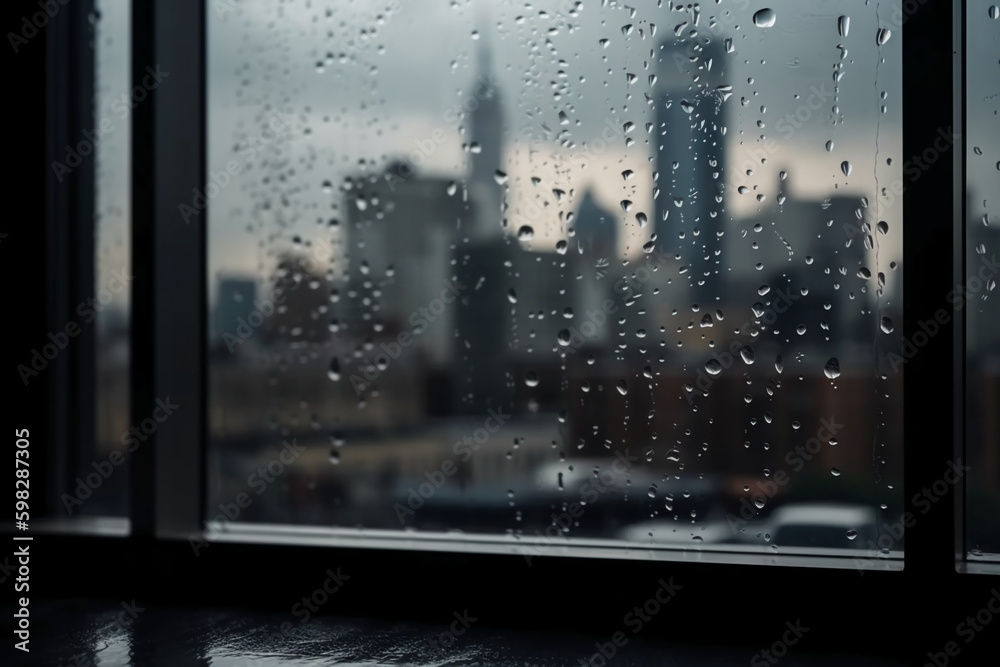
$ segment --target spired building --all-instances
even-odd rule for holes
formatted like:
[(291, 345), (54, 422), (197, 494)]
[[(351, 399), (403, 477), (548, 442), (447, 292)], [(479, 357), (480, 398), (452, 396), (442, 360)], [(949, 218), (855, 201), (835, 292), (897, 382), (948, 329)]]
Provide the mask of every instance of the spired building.
[(501, 206), (504, 187), (497, 182), (496, 174), (502, 167), (504, 132), (501, 94), (493, 70), (492, 55), (488, 45), (482, 45), (477, 54), (477, 72), (473, 86), (462, 105), (469, 110), (467, 148), (471, 157), (466, 183), (474, 211), (466, 219), (457, 236), (453, 257), (453, 272), (458, 283), (467, 286), (457, 304), (455, 333), (458, 375), (453, 384), (454, 410), (459, 413), (481, 413), (487, 409), (508, 405), (507, 368), (512, 320), (509, 296), (512, 263), (520, 249), (503, 231)]
[(713, 303), (721, 292), (723, 259), (721, 241), (716, 233), (722, 222), (722, 185), (724, 181), (726, 161), (724, 138), (726, 122), (719, 86), (724, 84), (725, 55), (719, 39), (706, 46), (695, 46), (685, 40), (671, 39), (660, 45), (660, 70), (655, 97), (657, 150), (656, 154), (657, 188), (655, 227), (661, 244), (665, 242), (671, 255), (676, 247), (683, 264), (687, 266), (692, 300), (699, 303)]
[(477, 73), (472, 89), (462, 103), (463, 109), (470, 109), (468, 126), (471, 132), (466, 146), (471, 158), (471, 174), (467, 181), (467, 186), (478, 213), (465, 233), (473, 241), (495, 239), (502, 234), (501, 217), (502, 186), (496, 181), (496, 172), (502, 169), (502, 157), (504, 128), (503, 123), (502, 100), (497, 84), (498, 80), (493, 70), (492, 55), (489, 45), (483, 45), (477, 53)]

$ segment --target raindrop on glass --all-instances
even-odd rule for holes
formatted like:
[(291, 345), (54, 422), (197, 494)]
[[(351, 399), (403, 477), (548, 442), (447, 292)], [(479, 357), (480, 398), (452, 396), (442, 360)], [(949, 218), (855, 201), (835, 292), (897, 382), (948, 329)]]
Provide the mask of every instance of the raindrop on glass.
[(756, 26), (762, 28), (768, 28), (774, 26), (776, 19), (776, 14), (772, 9), (767, 8), (757, 11), (753, 16), (753, 21)]
[(844, 37), (848, 35), (850, 24), (850, 17), (845, 15), (841, 15), (838, 20), (838, 32), (839, 36)]

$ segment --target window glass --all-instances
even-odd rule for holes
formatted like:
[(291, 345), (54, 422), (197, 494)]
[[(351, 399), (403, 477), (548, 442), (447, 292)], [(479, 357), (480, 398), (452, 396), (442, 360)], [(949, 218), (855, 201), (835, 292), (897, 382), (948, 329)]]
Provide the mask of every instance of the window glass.
[(192, 204), (209, 207), (210, 395), (209, 522), (222, 531), (245, 521), (514, 539), (539, 551), (559, 542), (790, 553), (841, 553), (872, 559), (900, 557), (902, 500), (902, 190), (907, 187), (901, 157), (901, 16), (859, 2), (681, 3), (557, 2), (244, 2), (209, 6), (209, 181)]
[(82, 353), (94, 355), (92, 395), (94, 418), (80, 422), (93, 430), (93, 435), (80, 441), (88, 446), (76, 458), (78, 467), (61, 501), (69, 515), (126, 517), (128, 512), (127, 438), (129, 434), (129, 351), (131, 270), (130, 233), (130, 150), (132, 105), (138, 104), (139, 95), (133, 96), (131, 81), (131, 3), (114, 0), (97, 0), (89, 18), (95, 58), (94, 83), (93, 132), (81, 139), (91, 150), (94, 170), (94, 289), (88, 300), (76, 308), (80, 328), (92, 328), (94, 348)]
[(957, 304), (967, 305), (966, 363), (967, 375), (966, 401), (967, 409), (966, 454), (972, 467), (967, 481), (966, 549), (970, 558), (976, 560), (996, 560), (1000, 559), (1000, 458), (1000, 303), (1000, 296), (995, 291), (998, 269), (995, 256), (1000, 253), (1000, 122), (998, 118), (998, 96), (993, 90), (1000, 79), (1000, 7), (996, 4), (979, 0), (966, 5), (966, 142), (965, 146), (966, 192), (966, 282)]

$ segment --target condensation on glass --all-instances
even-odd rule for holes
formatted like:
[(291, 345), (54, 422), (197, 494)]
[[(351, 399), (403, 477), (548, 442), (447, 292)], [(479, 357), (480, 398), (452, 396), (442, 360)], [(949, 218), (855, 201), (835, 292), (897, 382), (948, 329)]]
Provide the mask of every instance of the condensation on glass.
[(889, 9), (853, 2), (616, 3), (286, 2), (249, 1), (209, 9), (209, 263), (211, 324), (209, 521), (220, 529), (246, 521), (504, 539), (539, 554), (556, 543), (780, 553), (843, 553), (874, 561), (901, 556), (902, 538), (885, 530), (902, 515), (902, 290), (901, 29)]
[(1000, 560), (1000, 432), (1000, 293), (995, 292), (998, 269), (996, 257), (1000, 250), (1000, 107), (997, 83), (1000, 79), (1000, 4), (976, 0), (966, 5), (966, 124), (965, 143), (966, 277), (963, 291), (957, 291), (956, 305), (966, 310), (966, 454), (970, 467), (966, 490), (965, 549), (970, 560)]

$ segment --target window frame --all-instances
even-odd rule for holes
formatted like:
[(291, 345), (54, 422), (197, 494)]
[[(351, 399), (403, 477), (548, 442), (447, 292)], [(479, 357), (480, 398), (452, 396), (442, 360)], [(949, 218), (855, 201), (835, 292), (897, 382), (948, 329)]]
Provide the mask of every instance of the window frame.
[[(712, 552), (677, 551), (662, 560), (641, 555), (627, 562), (594, 552), (539, 556), (529, 564), (519, 553), (468, 553), (462, 543), (443, 540), (414, 545), (410, 533), (395, 539), (310, 540), (308, 529), (286, 529), (278, 536), (215, 541), (196, 556), (189, 539), (201, 533), (206, 512), (207, 350), (206, 229), (210, 208), (184, 224), (176, 208), (207, 181), (206, 23), (212, 0), (133, 0), (132, 77), (139, 86), (146, 65), (157, 64), (171, 73), (171, 90), (156, 90), (133, 113), (132, 176), (132, 250), (135, 279), (132, 285), (131, 424), (146, 418), (156, 398), (168, 397), (184, 406), (131, 455), (130, 533), (127, 537), (53, 534), (46, 540), (82, 555), (42, 586), (47, 594), (140, 595), (160, 601), (260, 605), (288, 607), (296, 592), (313, 590), (318, 573), (338, 565), (353, 578), (328, 611), (393, 618), (445, 619), (456, 609), (482, 609), (488, 624), (603, 634), (621, 629), (622, 614), (654, 593), (658, 581), (672, 578), (685, 589), (672, 601), (666, 618), (650, 624), (644, 634), (683, 643), (754, 645), (779, 635), (784, 623), (799, 618), (814, 631), (801, 650), (855, 652), (924, 661), (928, 651), (942, 651), (959, 621), (985, 604), (997, 567), (967, 561), (964, 546), (964, 486), (961, 482), (907, 531), (902, 571), (829, 569), (826, 557), (741, 557), (731, 564)], [(916, 155), (932, 144), (940, 128), (953, 127), (961, 150), (946, 151), (904, 194), (903, 285), (903, 334), (909, 338), (965, 277), (964, 0), (926, 0), (907, 16), (903, 39), (903, 156)], [(906, 364), (904, 376), (904, 433), (917, 443), (904, 458), (903, 479), (907, 509), (915, 490), (930, 486), (957, 459), (965, 460), (964, 313), (954, 311), (952, 321)], [(49, 408), (57, 415), (69, 414), (67, 436), (85, 425), (85, 418), (63, 400)], [(87, 226), (59, 208), (49, 220)], [(49, 266), (54, 285), (64, 285), (69, 277)], [(944, 386), (951, 392), (951, 409), (942, 411)], [(834, 597), (855, 603), (846, 616)], [(273, 576), (275, 563), (296, 563)], [(953, 90), (953, 96), (925, 94), (927, 90)]]

